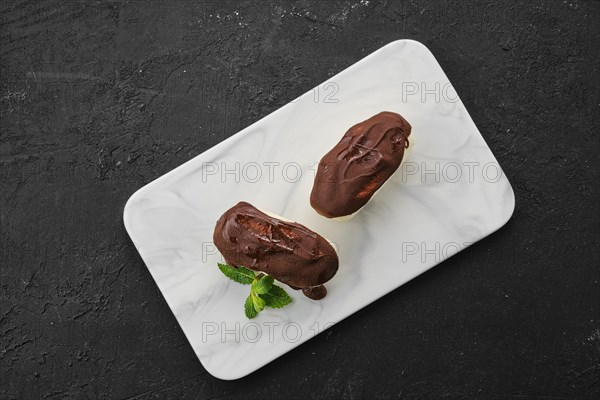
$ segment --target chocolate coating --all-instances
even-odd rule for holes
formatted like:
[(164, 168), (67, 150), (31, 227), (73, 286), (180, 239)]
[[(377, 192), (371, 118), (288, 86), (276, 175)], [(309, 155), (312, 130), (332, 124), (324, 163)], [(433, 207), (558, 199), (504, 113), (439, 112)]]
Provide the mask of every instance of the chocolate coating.
[(218, 220), (213, 235), (213, 241), (227, 263), (233, 266), (242, 266), (269, 274), (275, 279), (296, 289), (302, 289), (307, 297), (319, 299), (325, 296), (326, 290), (321, 285), (331, 279), (337, 272), (339, 263), (337, 253), (328, 241), (313, 231), (298, 223), (283, 221), (265, 214), (247, 202), (240, 202), (225, 212)]
[(411, 125), (399, 114), (391, 112), (381, 112), (351, 127), (344, 135), (338, 144), (322, 157), (319, 163), (310, 198), (311, 206), (320, 214), (329, 218), (339, 217), (349, 215), (357, 211), (367, 203), (373, 195), (398, 168), (402, 161), (405, 150), (409, 144), (408, 137), (411, 132)]

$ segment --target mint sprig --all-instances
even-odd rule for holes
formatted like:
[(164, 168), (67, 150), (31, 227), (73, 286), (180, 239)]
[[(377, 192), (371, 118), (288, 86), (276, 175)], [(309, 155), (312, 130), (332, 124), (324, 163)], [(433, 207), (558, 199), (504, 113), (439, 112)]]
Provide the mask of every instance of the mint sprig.
[(265, 307), (276, 308), (281, 308), (292, 302), (292, 299), (283, 288), (274, 284), (274, 278), (268, 275), (261, 273), (257, 276), (254, 271), (244, 267), (234, 267), (227, 264), (217, 263), (218, 267), (225, 276), (240, 284), (251, 285), (251, 291), (244, 304), (245, 315), (250, 319), (255, 318)]

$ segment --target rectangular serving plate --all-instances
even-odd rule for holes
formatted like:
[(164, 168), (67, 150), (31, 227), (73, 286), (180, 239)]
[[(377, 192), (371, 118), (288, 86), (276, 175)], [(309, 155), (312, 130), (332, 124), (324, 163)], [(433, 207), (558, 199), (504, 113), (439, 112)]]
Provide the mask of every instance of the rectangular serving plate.
[[(203, 366), (218, 379), (236, 379), (249, 374), (475, 242), (494, 232), (506, 223), (514, 210), (514, 195), (509, 182), (432, 53), (423, 44), (410, 40), (399, 40), (386, 45), (297, 99), (137, 191), (125, 205), (124, 216), (126, 229)], [(245, 317), (243, 307), (250, 288), (232, 282), (222, 275), (215, 264), (222, 259), (211, 241), (216, 220), (227, 209), (243, 199), (261, 209), (300, 222), (333, 242), (338, 251), (340, 262), (338, 274), (326, 284), (328, 296), (320, 301), (313, 301), (286, 287), (294, 302), (283, 309), (266, 309), (251, 321)], [(400, 168), (357, 215), (346, 223), (330, 220), (317, 214), (310, 206), (309, 199), (316, 166), (321, 157), (336, 144), (350, 126), (383, 110), (398, 112), (412, 124), (411, 145)]]

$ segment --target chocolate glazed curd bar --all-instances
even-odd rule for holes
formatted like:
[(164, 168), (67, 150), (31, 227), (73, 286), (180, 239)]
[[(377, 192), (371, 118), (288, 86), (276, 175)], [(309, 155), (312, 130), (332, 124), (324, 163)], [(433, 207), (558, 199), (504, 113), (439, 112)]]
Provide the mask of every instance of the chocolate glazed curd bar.
[(340, 219), (353, 215), (365, 205), (399, 167), (409, 143), (408, 138), (411, 132), (411, 126), (403, 117), (396, 113), (385, 111), (377, 114), (351, 127), (344, 135), (338, 144), (320, 159), (310, 198), (311, 206), (320, 214), (328, 218)]
[(339, 263), (336, 251), (326, 239), (301, 224), (285, 220), (266, 214), (247, 202), (240, 202), (222, 214), (217, 222), (213, 235), (213, 242), (228, 264), (236, 267), (243, 266), (250, 269), (263, 272), (294, 289), (302, 289), (303, 294), (311, 299), (318, 300), (326, 296), (327, 291), (323, 284), (331, 279), (337, 272)]

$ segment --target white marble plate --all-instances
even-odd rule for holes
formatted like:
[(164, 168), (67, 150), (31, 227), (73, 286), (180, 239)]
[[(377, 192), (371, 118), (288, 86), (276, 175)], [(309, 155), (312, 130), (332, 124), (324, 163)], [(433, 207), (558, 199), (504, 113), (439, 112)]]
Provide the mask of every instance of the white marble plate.
[[(419, 42), (403, 40), (388, 44), (299, 98), (139, 190), (129, 199), (124, 212), (125, 227), (202, 364), (213, 375), (222, 379), (236, 379), (249, 374), (466, 247), (490, 234), (505, 224), (512, 214), (515, 202), (512, 189), (493, 155), (431, 52)], [(287, 289), (295, 301), (283, 309), (267, 309), (252, 321), (245, 318), (243, 305), (250, 288), (232, 282), (223, 276), (215, 264), (222, 259), (212, 244), (212, 233), (216, 221), (223, 212), (241, 200), (247, 201), (259, 208), (300, 222), (334, 242), (338, 250), (341, 265), (337, 274), (327, 285), (329, 295), (321, 301), (308, 300), (300, 292)], [(341, 137), (350, 126), (383, 110), (399, 112), (412, 124), (411, 147), (401, 167), (360, 213), (347, 222), (337, 222), (321, 217), (310, 207), (309, 198), (316, 163)]]

